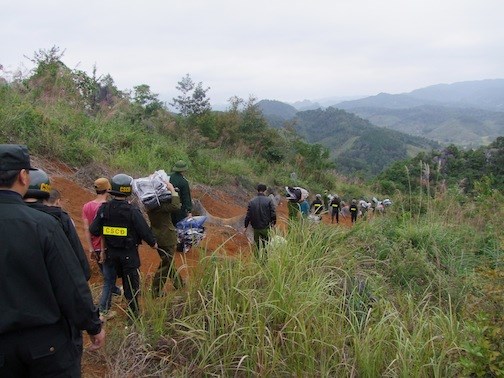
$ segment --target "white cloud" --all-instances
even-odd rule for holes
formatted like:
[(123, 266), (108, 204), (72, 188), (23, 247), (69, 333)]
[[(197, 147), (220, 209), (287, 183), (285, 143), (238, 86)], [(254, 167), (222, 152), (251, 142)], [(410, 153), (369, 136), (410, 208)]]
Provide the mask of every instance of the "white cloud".
[(504, 77), (504, 24), (501, 19), (504, 12), (504, 2), (497, 0), (474, 1), (470, 0), (382, 0), (315, 0), (310, 2), (297, 0), (241, 1), (222, 0), (146, 1), (117, 0), (80, 2), (31, 0), (2, 5), (0, 16), (0, 36), (2, 43), (0, 62), (6, 69), (13, 70), (36, 50), (56, 45), (67, 50), (63, 60), (69, 67), (78, 67), (90, 72), (95, 63), (101, 74), (110, 73), (122, 90), (145, 82), (168, 101), (175, 96), (177, 82), (188, 72), (195, 81), (211, 87), (209, 94), (213, 101), (222, 103), (235, 94), (246, 99), (250, 93), (257, 97), (289, 101), (347, 95), (406, 92), (421, 87), (438, 83)]

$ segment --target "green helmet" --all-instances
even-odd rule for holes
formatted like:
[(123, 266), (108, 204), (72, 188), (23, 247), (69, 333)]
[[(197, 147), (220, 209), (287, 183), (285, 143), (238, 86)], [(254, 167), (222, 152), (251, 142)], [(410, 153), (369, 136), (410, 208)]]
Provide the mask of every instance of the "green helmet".
[(111, 178), (111, 190), (108, 191), (113, 195), (120, 196), (127, 196), (131, 195), (132, 191), (132, 183), (133, 179), (131, 176), (124, 174), (118, 174)]
[(27, 193), (25, 194), (25, 198), (47, 199), (49, 196), (51, 190), (51, 186), (49, 178), (47, 174), (43, 170), (39, 169), (29, 170), (30, 184)]

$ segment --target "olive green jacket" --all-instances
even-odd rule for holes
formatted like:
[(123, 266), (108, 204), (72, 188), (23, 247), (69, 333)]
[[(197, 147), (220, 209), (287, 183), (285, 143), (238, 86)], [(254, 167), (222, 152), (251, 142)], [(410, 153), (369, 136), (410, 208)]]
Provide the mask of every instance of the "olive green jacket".
[(180, 210), (175, 212), (172, 215), (172, 220), (175, 225), (178, 222), (186, 217), (188, 212), (192, 212), (192, 201), (189, 183), (185, 177), (181, 173), (177, 172), (170, 173), (170, 182), (174, 187), (178, 189), (178, 193), (180, 197), (181, 206)]
[(177, 236), (176, 229), (172, 221), (171, 213), (179, 211), (181, 206), (180, 201), (180, 196), (176, 193), (172, 193), (171, 202), (162, 202), (160, 207), (156, 209), (150, 210), (147, 212), (151, 225), (151, 227), (157, 242), (160, 247), (167, 246), (172, 246), (177, 244)]

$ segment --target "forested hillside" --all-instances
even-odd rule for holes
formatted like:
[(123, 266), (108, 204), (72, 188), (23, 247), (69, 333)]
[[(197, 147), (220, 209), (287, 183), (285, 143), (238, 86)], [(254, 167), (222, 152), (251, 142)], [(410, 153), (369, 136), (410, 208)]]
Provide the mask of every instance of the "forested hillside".
[(394, 163), (377, 177), (377, 181), (385, 191), (399, 190), (403, 192), (410, 190), (416, 191), (424, 187), (435, 191), (441, 188), (456, 187), (460, 193), (476, 195), (483, 193), (487, 194), (493, 190), (504, 191), (504, 137), (499, 137), (488, 146), (472, 150), (462, 150), (453, 145), (447, 147), (439, 151), (433, 151), (429, 153), (422, 153), (411, 159)]
[(214, 112), (209, 108), (207, 89), (200, 83), (194, 83), (189, 75), (179, 81), (180, 95), (172, 100), (180, 113), (170, 113), (147, 84), (141, 84), (130, 90), (119, 90), (110, 74), (99, 75), (96, 71), (91, 75), (79, 70), (66, 68), (58, 48), (37, 51), (33, 58), (36, 68), (28, 76), (0, 84), (0, 143), (19, 142), (29, 145), (31, 152), (63, 161), (75, 167), (102, 164), (144, 174), (172, 164), (179, 159), (190, 161), (193, 179), (206, 184), (234, 184), (252, 188), (258, 180), (281, 186), (291, 184), (290, 173), (295, 172), (300, 183), (316, 181), (325, 186), (329, 185), (331, 175), (325, 170), (332, 165), (319, 147), (309, 145), (293, 132), (276, 130), (269, 127), (253, 99), (232, 98), (227, 112)]
[(392, 162), (414, 156), (419, 152), (438, 147), (437, 143), (421, 138), (375, 126), (368, 121), (345, 111), (333, 108), (312, 110), (297, 112), (291, 106), (278, 101), (262, 100), (258, 105), (270, 125), (275, 128), (285, 127), (296, 132), (308, 142), (319, 144), (328, 149), (330, 157), (336, 164), (336, 169), (340, 172), (346, 174), (356, 174), (362, 177), (371, 177), (377, 174)]

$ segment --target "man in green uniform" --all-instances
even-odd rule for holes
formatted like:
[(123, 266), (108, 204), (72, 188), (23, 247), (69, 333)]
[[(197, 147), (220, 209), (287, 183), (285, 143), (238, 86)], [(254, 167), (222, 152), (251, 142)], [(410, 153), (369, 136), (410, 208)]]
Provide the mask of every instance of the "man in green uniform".
[(29, 186), (30, 159), (26, 145), (1, 144), (0, 149), (0, 239), (2, 243), (0, 250), (0, 362), (0, 377), (19, 377), (23, 376), (50, 377), (62, 376), (79, 377), (81, 372), (81, 352), (74, 343), (76, 330), (86, 330), (92, 342), (91, 349), (97, 349), (104, 345), (105, 337), (99, 318), (98, 309), (94, 306), (91, 294), (78, 260), (58, 221), (51, 215), (29, 208), (22, 199)]
[(328, 190), (324, 190), (324, 193), (322, 197), (323, 202), (325, 211), (329, 211), (329, 204), (330, 200)]
[(173, 213), (179, 211), (181, 206), (179, 195), (175, 190), (174, 186), (169, 182), (165, 182), (166, 187), (171, 193), (171, 200), (159, 202), (161, 206), (147, 211), (153, 233), (158, 243), (158, 253), (161, 259), (160, 264), (154, 276), (151, 288), (153, 295), (157, 296), (161, 295), (164, 286), (168, 277), (171, 278), (174, 288), (178, 289), (183, 286), (183, 282), (174, 265), (173, 258), (176, 250), (177, 242), (177, 233), (171, 217)]
[(170, 182), (178, 191), (180, 197), (181, 207), (179, 211), (172, 213), (172, 221), (175, 226), (179, 221), (192, 216), (192, 201), (190, 189), (189, 184), (187, 180), (184, 176), (184, 172), (188, 170), (188, 165), (182, 160), (178, 160), (175, 164), (172, 169), (173, 172), (170, 175)]

